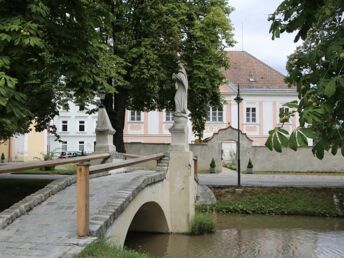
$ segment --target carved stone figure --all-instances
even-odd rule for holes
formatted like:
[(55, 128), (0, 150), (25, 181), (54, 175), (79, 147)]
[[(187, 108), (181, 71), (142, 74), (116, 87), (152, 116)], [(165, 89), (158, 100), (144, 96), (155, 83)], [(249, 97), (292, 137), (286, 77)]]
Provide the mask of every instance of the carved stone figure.
[(175, 80), (176, 93), (174, 98), (175, 102), (176, 114), (187, 114), (187, 101), (188, 95), (187, 97), (188, 87), (188, 81), (186, 72), (184, 67), (180, 62), (179, 65), (179, 72), (176, 74), (172, 74), (172, 79)]

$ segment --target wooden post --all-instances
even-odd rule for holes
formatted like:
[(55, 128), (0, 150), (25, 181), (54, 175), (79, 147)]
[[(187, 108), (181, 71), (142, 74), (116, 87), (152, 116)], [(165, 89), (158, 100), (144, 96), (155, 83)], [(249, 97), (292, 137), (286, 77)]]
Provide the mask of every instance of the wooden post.
[(198, 157), (196, 156), (195, 155), (193, 159), (194, 161), (194, 174), (195, 178), (198, 178)]
[(80, 237), (88, 236), (89, 232), (89, 164), (78, 164), (77, 167), (77, 235)]

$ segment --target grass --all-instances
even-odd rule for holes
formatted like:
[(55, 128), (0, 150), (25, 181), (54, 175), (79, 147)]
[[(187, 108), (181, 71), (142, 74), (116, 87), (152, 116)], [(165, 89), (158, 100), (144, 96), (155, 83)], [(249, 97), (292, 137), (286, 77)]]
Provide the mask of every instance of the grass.
[(145, 254), (139, 253), (135, 251), (126, 249), (121, 249), (115, 246), (113, 246), (106, 242), (105, 238), (101, 237), (92, 243), (86, 246), (86, 247), (82, 252), (77, 255), (74, 256), (74, 258), (152, 258), (154, 257), (147, 254)]
[(197, 235), (201, 235), (215, 232), (215, 223), (213, 219), (209, 214), (203, 213), (196, 213), (191, 223), (191, 230), (192, 234)]
[(38, 168), (31, 169), (13, 173), (14, 174), (31, 174), (50, 175), (54, 174), (65, 175), (70, 175), (75, 174), (76, 169), (76, 165), (74, 164), (66, 164), (68, 165), (59, 166), (50, 170), (46, 170)]
[(298, 188), (244, 188), (241, 194), (235, 193), (235, 188), (225, 188), (227, 189), (214, 188), (213, 190), (218, 200), (217, 204), (209, 205), (201, 205), (197, 206), (197, 211), (207, 211), (211, 210), (221, 213), (263, 214), (270, 215), (297, 215), (320, 216), (334, 217), (343, 216), (341, 212), (337, 210), (333, 200), (333, 195), (339, 196), (342, 203), (344, 198), (344, 189), (320, 189)]

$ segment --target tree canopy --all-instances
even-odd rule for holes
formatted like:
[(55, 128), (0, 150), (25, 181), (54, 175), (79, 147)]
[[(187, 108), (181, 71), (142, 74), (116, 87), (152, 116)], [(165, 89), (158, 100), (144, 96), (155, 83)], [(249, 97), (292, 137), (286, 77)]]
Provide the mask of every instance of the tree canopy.
[(178, 72), (178, 62), (181, 61), (185, 66), (189, 80), (189, 107), (195, 130), (199, 133), (203, 132), (208, 104), (221, 105), (219, 86), (223, 80), (223, 76), (220, 72), (220, 68), (227, 65), (224, 51), (225, 45), (233, 45), (232, 30), (228, 17), (231, 11), (225, 0), (202, 0), (186, 1), (182, 0), (148, 1), (117, 1), (111, 4), (112, 15), (111, 26), (107, 26), (110, 41), (114, 54), (123, 59), (125, 64), (123, 68), (125, 71), (124, 80), (120, 82), (113, 82), (117, 92), (106, 97), (106, 107), (113, 125), (116, 131), (114, 142), (119, 152), (125, 152), (123, 141), (123, 133), (125, 109), (144, 111), (159, 109), (175, 110), (173, 98), (175, 92), (172, 74)]
[(297, 88), (299, 101), (288, 103), (284, 105), (290, 108), (290, 112), (280, 113), (281, 118), (287, 120), (298, 112), (300, 127), (290, 134), (282, 128), (278, 127), (270, 131), (266, 146), (280, 152), (283, 147), (289, 147), (295, 150), (301, 146), (307, 146), (307, 138), (313, 139), (313, 153), (321, 160), (324, 156), (324, 152), (329, 151), (334, 155), (340, 150), (344, 157), (344, 2), (339, 0), (318, 0), (314, 1), (302, 0), (284, 0), (269, 18), (272, 23), (270, 29), (273, 39), (279, 37), (280, 33), (296, 31), (295, 42), (301, 39), (305, 40), (288, 59), (287, 68), (288, 73), (286, 81)]
[(66, 98), (70, 98), (80, 104), (94, 97), (95, 92), (106, 91), (105, 105), (116, 132), (114, 142), (118, 150), (124, 153), (123, 134), (125, 109), (147, 111), (157, 109), (174, 110), (174, 85), (172, 74), (178, 72), (178, 61), (183, 62), (189, 77), (189, 107), (195, 131), (200, 135), (203, 130), (209, 104), (219, 106), (221, 102), (219, 85), (224, 80), (219, 68), (227, 66), (224, 48), (233, 44), (232, 28), (228, 17), (232, 9), (227, 6), (226, 0), (165, 0), (161, 1), (153, 0), (112, 0), (102, 1), (80, 0), (73, 1), (61, 0), (2, 0), (0, 12), (0, 141), (16, 133), (28, 132), (30, 124), (34, 124), (38, 132), (48, 126), (50, 120), (55, 116)]
[(40, 131), (48, 127), (49, 122), (58, 112), (58, 108), (62, 100), (71, 96), (71, 91), (77, 97), (76, 101), (80, 103), (91, 96), (100, 88), (109, 88), (107, 81), (108, 76), (116, 77), (116, 71), (115, 67), (117, 60), (111, 53), (107, 45), (102, 43), (101, 36), (95, 29), (103, 23), (100, 17), (106, 17), (100, 6), (93, 1), (83, 0), (78, 1), (20, 0), (2, 0), (0, 11), (0, 141), (14, 134), (28, 132), (31, 123), (35, 125), (36, 130)]

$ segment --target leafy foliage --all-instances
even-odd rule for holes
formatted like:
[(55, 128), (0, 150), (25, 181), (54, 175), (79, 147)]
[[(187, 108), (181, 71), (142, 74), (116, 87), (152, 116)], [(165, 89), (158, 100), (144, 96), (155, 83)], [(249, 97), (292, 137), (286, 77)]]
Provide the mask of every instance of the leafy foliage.
[(100, 17), (104, 16), (98, 4), (93, 1), (58, 1), (36, 0), (25, 1), (21, 0), (5, 0), (1, 2), (0, 17), (0, 123), (0, 139), (5, 139), (16, 133), (23, 133), (29, 131), (32, 123), (38, 131), (45, 129), (54, 115), (58, 113), (58, 107), (63, 99), (72, 96), (71, 92), (75, 92), (76, 101), (82, 102), (94, 94), (97, 89), (108, 87), (107, 76), (116, 77), (116, 69), (112, 68), (116, 65), (116, 60), (107, 47), (101, 40), (101, 35), (95, 29), (101, 22)]
[(176, 1), (168, 0), (166, 1), (157, 1), (153, 5), (148, 1), (117, 1), (109, 6), (112, 11), (111, 18), (105, 28), (106, 33), (114, 54), (123, 59), (125, 64), (123, 67), (125, 74), (122, 81), (115, 81), (116, 91), (113, 96), (108, 96), (106, 106), (116, 132), (114, 141), (118, 151), (124, 152), (123, 138), (124, 116), (125, 109), (143, 111), (168, 109), (166, 110), (174, 110), (174, 103), (173, 99), (175, 92), (172, 74), (178, 71), (178, 60), (183, 63), (188, 74), (189, 84), (189, 107), (194, 130), (199, 134), (203, 133), (208, 104), (220, 105), (221, 101), (218, 87), (224, 79), (219, 69), (225, 65), (224, 46), (233, 44), (230, 24), (227, 16), (232, 10), (226, 6), (226, 1), (222, 0), (210, 1), (202, 0), (184, 1), (180, 0)]
[(284, 0), (269, 18), (272, 22), (270, 30), (273, 38), (278, 38), (280, 33), (298, 31), (295, 40), (303, 39), (304, 41), (289, 58), (287, 65), (288, 75), (285, 80), (292, 85), (296, 85), (299, 96), (299, 102), (286, 104), (296, 109), (283, 115), (287, 117), (298, 111), (300, 127), (290, 134), (281, 128), (276, 128), (269, 132), (269, 136), (266, 146), (272, 150), (281, 151), (282, 147), (289, 147), (295, 150), (299, 147), (307, 145), (307, 138), (313, 139), (313, 153), (321, 160), (324, 156), (325, 151), (330, 151), (334, 156), (340, 149), (344, 157), (344, 38), (344, 1), (333, 0), (325, 1), (308, 1)]

